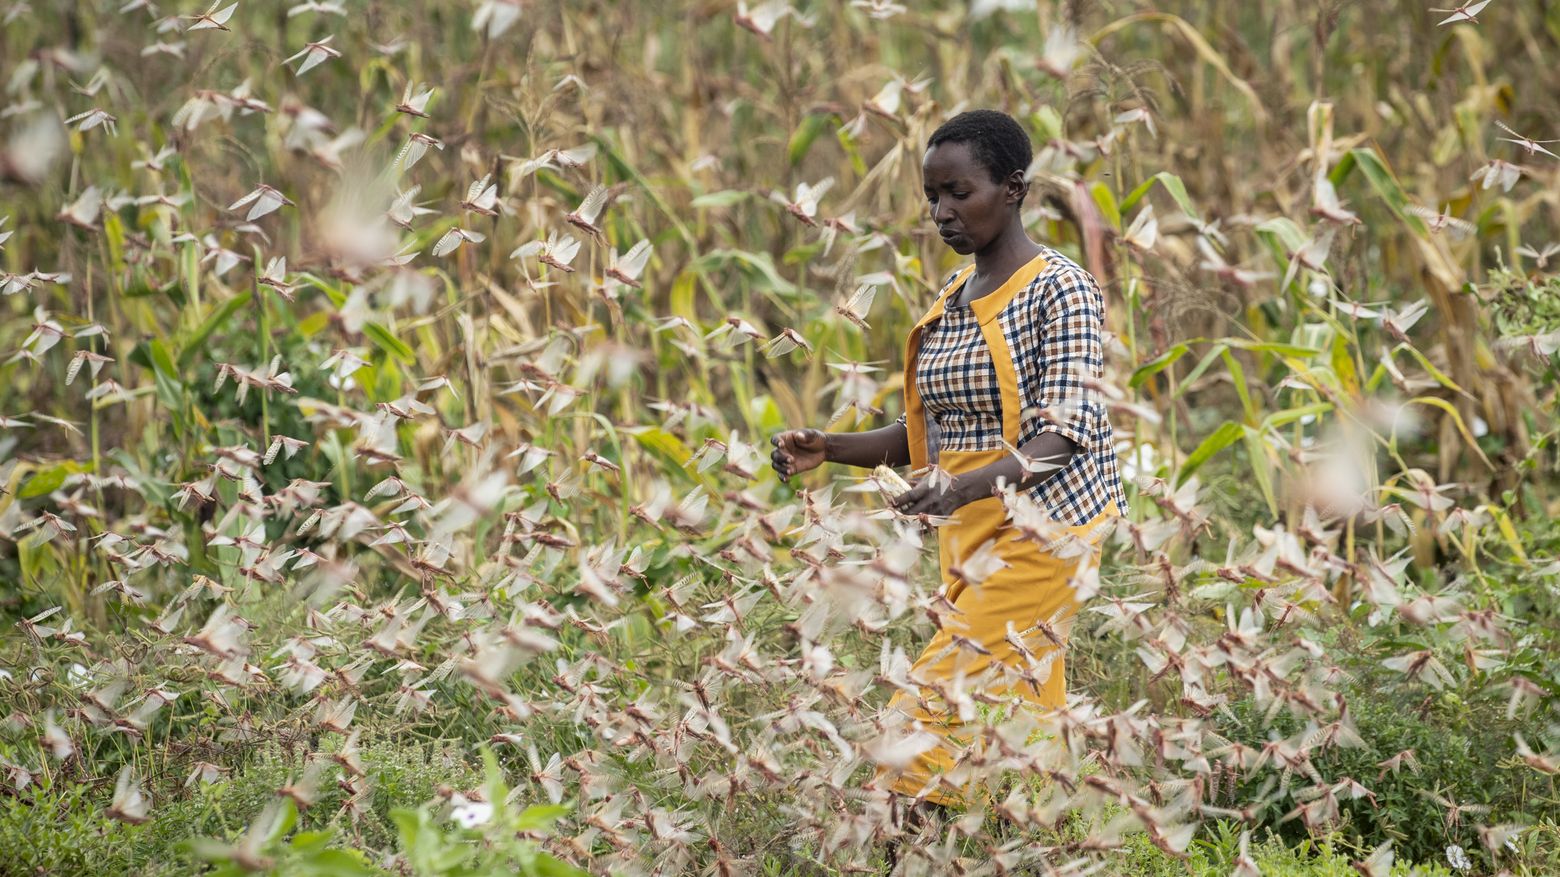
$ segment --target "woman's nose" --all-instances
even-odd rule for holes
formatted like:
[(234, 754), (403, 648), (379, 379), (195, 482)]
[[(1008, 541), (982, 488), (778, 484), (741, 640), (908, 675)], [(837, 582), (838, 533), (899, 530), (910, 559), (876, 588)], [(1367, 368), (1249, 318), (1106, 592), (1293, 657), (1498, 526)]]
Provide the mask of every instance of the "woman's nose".
[(945, 223), (948, 218), (951, 218), (952, 212), (951, 207), (946, 207), (944, 201), (933, 202), (931, 214), (935, 224), (941, 225)]

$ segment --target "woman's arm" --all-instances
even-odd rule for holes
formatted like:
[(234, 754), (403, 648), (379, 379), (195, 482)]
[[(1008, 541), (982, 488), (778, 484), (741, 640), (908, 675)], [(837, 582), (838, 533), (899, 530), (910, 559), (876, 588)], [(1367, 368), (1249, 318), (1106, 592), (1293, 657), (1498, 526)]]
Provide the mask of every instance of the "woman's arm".
[(774, 434), (770, 440), (775, 449), (771, 455), (772, 465), (782, 480), (810, 470), (826, 462), (832, 462), (870, 468), (880, 465), (901, 466), (910, 463), (907, 431), (902, 420), (882, 428), (865, 432), (829, 433), (813, 428), (789, 430)]
[(903, 422), (897, 422), (878, 429), (863, 432), (825, 433), (825, 457), (826, 461), (868, 468), (884, 465), (895, 467), (908, 465), (910, 461), (907, 430)]
[(1026, 490), (1048, 480), (1067, 466), (1077, 448), (1072, 440), (1056, 432), (1043, 432), (1019, 448), (1019, 452), (1030, 461), (1047, 466), (1040, 472), (1030, 472), (1014, 454), (1008, 454), (997, 461), (954, 478), (954, 489), (961, 491), (965, 503), (994, 495), (999, 479), (1008, 484), (1016, 484), (1019, 491)]
[(931, 479), (923, 479), (894, 502), (894, 508), (905, 514), (949, 515), (964, 505), (994, 495), (999, 482), (1017, 485), (1017, 490), (1022, 491), (1044, 482), (1065, 468), (1077, 450), (1072, 440), (1055, 432), (1043, 432), (1017, 450), (1031, 463), (1049, 464), (1042, 471), (1032, 472), (1012, 453), (989, 465), (952, 477), (940, 491), (931, 487)]

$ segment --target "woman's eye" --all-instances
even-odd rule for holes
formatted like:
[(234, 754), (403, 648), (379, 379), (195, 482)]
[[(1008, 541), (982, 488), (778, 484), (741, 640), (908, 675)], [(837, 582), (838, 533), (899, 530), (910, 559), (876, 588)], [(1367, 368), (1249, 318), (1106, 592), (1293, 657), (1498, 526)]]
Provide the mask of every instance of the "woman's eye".
[(967, 198), (969, 193), (953, 193), (954, 197), (961, 199)]

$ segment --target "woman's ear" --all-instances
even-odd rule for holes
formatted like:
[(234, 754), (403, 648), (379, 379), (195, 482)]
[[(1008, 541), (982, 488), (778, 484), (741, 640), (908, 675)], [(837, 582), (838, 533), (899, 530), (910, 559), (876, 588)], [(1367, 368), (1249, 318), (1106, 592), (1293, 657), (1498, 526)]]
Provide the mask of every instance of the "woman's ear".
[(1029, 188), (1029, 182), (1024, 171), (1014, 170), (1006, 180), (1006, 199), (1007, 203), (1020, 204), (1025, 198)]

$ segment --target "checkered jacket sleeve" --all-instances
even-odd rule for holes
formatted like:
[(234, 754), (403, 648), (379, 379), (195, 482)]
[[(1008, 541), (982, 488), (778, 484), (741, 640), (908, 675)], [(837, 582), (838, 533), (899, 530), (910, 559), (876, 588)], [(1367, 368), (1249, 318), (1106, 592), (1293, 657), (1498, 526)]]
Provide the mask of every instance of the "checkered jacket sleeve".
[(1023, 346), (1033, 346), (1030, 379), (1019, 383), (1025, 387), (1024, 412), (1026, 438), (1052, 431), (1075, 442), (1075, 452), (1087, 453), (1105, 415), (1099, 391), (1085, 385), (1086, 380), (1097, 381), (1103, 377), (1103, 295), (1094, 277), (1080, 267), (1058, 271), (1045, 282), (1038, 312), (1033, 314), (1028, 332), (1034, 333)]

